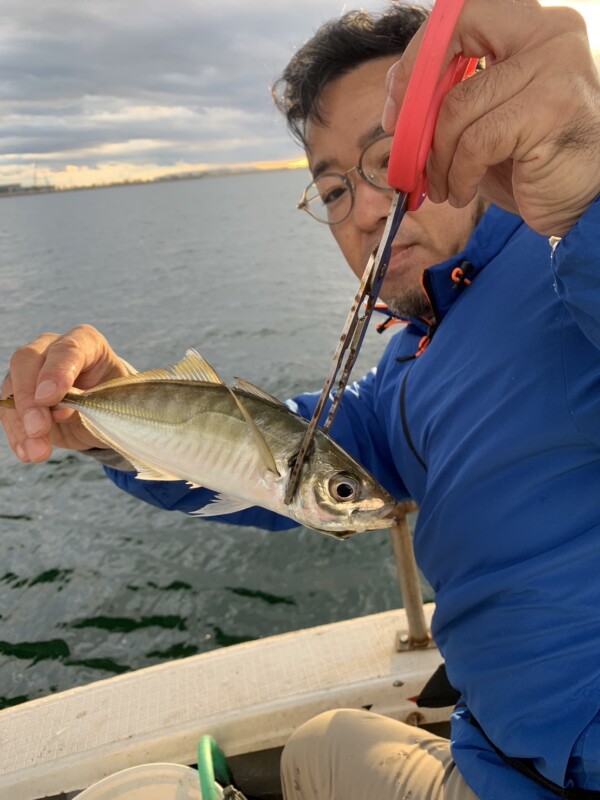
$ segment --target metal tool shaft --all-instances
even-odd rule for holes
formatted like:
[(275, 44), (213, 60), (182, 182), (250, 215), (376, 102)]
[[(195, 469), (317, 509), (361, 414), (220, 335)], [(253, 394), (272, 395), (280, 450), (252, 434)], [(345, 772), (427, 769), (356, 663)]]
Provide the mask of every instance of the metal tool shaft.
[[(390, 259), (392, 244), (404, 214), (406, 206), (407, 194), (399, 192), (395, 192), (379, 248), (369, 259), (335, 351), (330, 371), (321, 393), (290, 474), (284, 501), (287, 505), (292, 501), (298, 482), (301, 470), (309, 451), (324, 408), (337, 375), (343, 365), (342, 374), (337, 386), (336, 392), (323, 429), (325, 433), (329, 431), (348, 382), (352, 368), (358, 356), (374, 306), (382, 286)], [(366, 306), (362, 316), (360, 310), (366, 298)]]

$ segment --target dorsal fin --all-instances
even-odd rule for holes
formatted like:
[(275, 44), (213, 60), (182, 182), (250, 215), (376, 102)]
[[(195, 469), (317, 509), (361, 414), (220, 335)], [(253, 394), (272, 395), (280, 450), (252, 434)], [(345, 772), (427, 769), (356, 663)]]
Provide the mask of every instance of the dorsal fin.
[(217, 373), (195, 349), (188, 349), (184, 358), (167, 369), (159, 369), (144, 371), (110, 380), (84, 392), (87, 396), (103, 389), (154, 381), (164, 381), (176, 379), (187, 381), (196, 381), (219, 385), (223, 385), (223, 381)]
[(238, 389), (256, 398), (267, 402), (278, 407), (282, 406), (289, 410), (287, 406), (280, 400), (260, 388), (240, 377), (234, 377), (233, 389)]
[(193, 380), (222, 385), (223, 381), (211, 365), (194, 349), (190, 348), (186, 352), (185, 356), (182, 360), (171, 366), (172, 375), (185, 380)]
[(266, 469), (272, 472), (279, 477), (281, 477), (271, 450), (266, 440), (242, 401), (230, 387), (227, 387), (235, 401), (246, 422), (249, 426), (256, 445), (264, 465)]

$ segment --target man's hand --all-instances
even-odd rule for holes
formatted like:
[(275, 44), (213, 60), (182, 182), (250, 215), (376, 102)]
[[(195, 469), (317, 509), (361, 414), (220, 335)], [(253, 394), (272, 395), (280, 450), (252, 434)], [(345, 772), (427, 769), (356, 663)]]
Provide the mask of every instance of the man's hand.
[[(453, 88), (446, 97), (439, 114), (432, 150), (427, 166), (430, 199), (462, 207), (471, 201), (478, 190), (490, 201), (521, 216), (531, 228), (544, 235), (564, 236), (600, 192), (600, 80), (592, 59), (583, 18), (570, 8), (542, 7), (534, 0), (466, 0), (451, 43), (447, 61), (456, 54), (486, 59), (486, 69)], [(382, 121), (386, 130), (393, 130), (424, 30), (420, 30), (388, 75), (389, 98)]]
[(48, 459), (54, 446), (76, 450), (105, 446), (85, 429), (77, 413), (71, 409), (51, 409), (71, 388), (89, 389), (107, 380), (129, 374), (127, 366), (113, 351), (104, 337), (92, 326), (82, 325), (63, 335), (45, 333), (15, 352), (10, 361), (10, 369), (2, 387), (2, 397), (14, 396), (16, 408), (12, 410), (0, 408), (0, 419), (11, 447), (17, 456), (24, 462), (40, 462)]

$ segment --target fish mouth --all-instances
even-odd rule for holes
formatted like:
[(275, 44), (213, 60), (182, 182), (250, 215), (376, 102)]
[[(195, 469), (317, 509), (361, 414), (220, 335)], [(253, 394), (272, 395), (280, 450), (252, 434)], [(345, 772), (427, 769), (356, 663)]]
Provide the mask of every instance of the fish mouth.
[(358, 533), (364, 532), (357, 530), (336, 530), (317, 528), (313, 526), (306, 526), (319, 533), (324, 534), (330, 537), (341, 540), (346, 540)]
[(351, 511), (346, 521), (351, 527), (344, 529), (317, 527), (317, 525), (308, 524), (304, 521), (298, 520), (307, 527), (315, 531), (340, 540), (346, 540), (358, 534), (389, 528), (402, 516), (397, 504), (394, 500), (380, 500), (373, 500), (373, 506), (369, 508), (358, 508)]
[(399, 514), (397, 502), (391, 498), (387, 499), (375, 499), (364, 505), (351, 511), (350, 517), (353, 522), (362, 516), (373, 515), (372, 523), (375, 524), (384, 520), (394, 520)]
[(390, 527), (398, 521), (399, 516), (395, 507), (387, 514), (362, 526), (345, 530), (340, 530), (326, 529), (310, 526), (313, 530), (340, 540), (346, 540), (356, 535), (384, 529)]

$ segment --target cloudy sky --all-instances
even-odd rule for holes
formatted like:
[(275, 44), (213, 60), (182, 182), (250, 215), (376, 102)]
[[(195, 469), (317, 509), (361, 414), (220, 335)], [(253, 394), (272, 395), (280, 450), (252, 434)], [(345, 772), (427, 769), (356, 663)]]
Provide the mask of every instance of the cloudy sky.
[[(0, 183), (79, 185), (183, 171), (205, 164), (227, 164), (295, 158), (300, 154), (271, 103), (269, 88), (296, 47), (312, 34), (322, 21), (357, 6), (378, 10), (386, 5), (385, 0), (363, 0), (355, 3), (338, 0), (93, 0), (0, 0), (0, 98), (2, 117), (0, 132)], [(595, 26), (588, 21), (592, 42), (600, 49), (595, 31), (600, 27), (599, 0), (582, 0), (570, 4), (596, 13)]]

